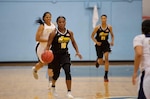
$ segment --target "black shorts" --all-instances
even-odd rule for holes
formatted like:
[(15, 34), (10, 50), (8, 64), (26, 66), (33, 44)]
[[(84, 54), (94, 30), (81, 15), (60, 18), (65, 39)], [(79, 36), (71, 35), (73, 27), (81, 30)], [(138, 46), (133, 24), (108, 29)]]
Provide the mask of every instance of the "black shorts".
[(106, 52), (111, 52), (111, 50), (109, 42), (102, 42), (101, 46), (95, 45), (97, 57), (99, 58), (103, 58), (103, 54)]
[(50, 69), (55, 69), (53, 70), (57, 69), (61, 69), (61, 65), (62, 66), (65, 64), (71, 64), (70, 54), (67, 52), (66, 53), (62, 53), (61, 55), (61, 53), (57, 54), (54, 54), (54, 60), (50, 63), (48, 65), (49, 70)]

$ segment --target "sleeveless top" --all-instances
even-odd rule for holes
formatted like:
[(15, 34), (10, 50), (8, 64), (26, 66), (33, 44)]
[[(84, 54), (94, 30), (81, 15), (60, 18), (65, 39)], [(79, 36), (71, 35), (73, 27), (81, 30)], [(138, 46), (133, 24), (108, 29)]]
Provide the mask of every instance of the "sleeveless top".
[(68, 44), (70, 40), (70, 34), (68, 30), (66, 29), (65, 33), (61, 33), (57, 28), (56, 33), (56, 34), (54, 38), (52, 43), (51, 50), (52, 50), (54, 54), (63, 54), (68, 52)]
[[(48, 40), (50, 34), (55, 28), (55, 26), (52, 22), (50, 26), (48, 26), (48, 25), (44, 23), (44, 29), (42, 34), (40, 38), (47, 40)], [(46, 46), (47, 44), (47, 42), (40, 42), (39, 41), (40, 45)]]
[(103, 42), (108, 41), (109, 33), (110, 31), (109, 26), (106, 26), (106, 28), (104, 30), (101, 26), (101, 24), (99, 28), (97, 31), (95, 39), (99, 42)]

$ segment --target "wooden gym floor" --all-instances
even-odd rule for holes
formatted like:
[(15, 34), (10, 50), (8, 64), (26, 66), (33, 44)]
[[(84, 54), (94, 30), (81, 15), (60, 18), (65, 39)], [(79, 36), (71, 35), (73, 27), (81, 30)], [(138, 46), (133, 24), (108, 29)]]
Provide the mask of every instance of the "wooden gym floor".
[[(133, 63), (129, 63), (117, 64), (110, 63), (109, 79), (109, 83), (104, 83), (103, 80), (104, 70), (104, 66), (100, 66), (97, 70), (93, 63), (85, 63), (87, 64), (79, 63), (73, 63), (71, 68), (72, 78), (72, 94), (73, 94), (75, 98), (73, 99), (136, 99), (137, 95), (137, 85), (135, 86), (132, 85), (131, 78), (133, 70)], [(47, 66), (45, 66), (38, 72), (39, 76), (39, 80), (35, 80), (32, 75), (32, 66), (34, 66), (34, 63), (26, 64), (28, 63), (1, 63), (0, 66), (0, 99), (68, 99), (66, 96), (67, 90), (66, 92), (65, 78), (63, 70), (61, 70), (60, 78), (58, 80), (56, 84), (56, 90), (59, 96), (55, 97), (54, 97), (50, 90), (48, 90), (48, 80), (46, 77)]]

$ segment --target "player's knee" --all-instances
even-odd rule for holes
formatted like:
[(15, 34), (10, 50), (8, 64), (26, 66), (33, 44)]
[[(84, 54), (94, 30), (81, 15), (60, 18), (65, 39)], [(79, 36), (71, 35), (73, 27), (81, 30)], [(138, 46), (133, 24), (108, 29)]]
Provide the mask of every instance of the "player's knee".
[(109, 60), (108, 55), (105, 55), (105, 61), (108, 61)]
[(70, 66), (70, 64), (66, 63), (68, 64), (64, 64), (64, 67), (63, 67), (65, 71), (66, 79), (67, 80), (71, 80), (71, 79)]
[(104, 62), (102, 58), (101, 57), (99, 60), (98, 58), (98, 62), (101, 66)]
[(60, 72), (56, 73), (54, 73), (53, 78), (55, 80), (57, 80), (59, 77)]
[(69, 71), (67, 74), (66, 72), (66, 80), (71, 80), (71, 75)]
[(105, 61), (108, 61), (108, 57), (105, 57)]

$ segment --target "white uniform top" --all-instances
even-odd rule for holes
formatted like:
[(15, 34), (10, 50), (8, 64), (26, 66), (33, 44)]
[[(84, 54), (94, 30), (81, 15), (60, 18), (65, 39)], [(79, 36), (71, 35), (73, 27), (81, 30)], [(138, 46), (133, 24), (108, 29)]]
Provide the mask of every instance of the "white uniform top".
[[(44, 23), (44, 28), (43, 32), (41, 36), (42, 39), (48, 40), (50, 34), (55, 28), (55, 26), (52, 22), (50, 26), (48, 26), (48, 25)], [(45, 41), (45, 43), (46, 43), (46, 42)]]
[[(40, 38), (47, 40), (48, 40), (50, 34), (55, 28), (55, 26), (52, 22), (50, 26), (48, 26), (48, 25), (44, 23), (44, 29), (42, 34)], [(47, 45), (47, 42), (38, 42), (39, 44), (36, 51), (37, 53), (37, 55), (40, 61), (43, 62), (41, 58), (41, 55), (44, 51)]]
[[(143, 85), (143, 90), (146, 97), (146, 99), (150, 99), (150, 37), (147, 37), (143, 34), (139, 35), (138, 35), (134, 38), (133, 43), (133, 47), (135, 48), (137, 46), (142, 46), (143, 48), (143, 53), (140, 65), (140, 70), (141, 72), (145, 70), (145, 74), (144, 76), (143, 83), (142, 87)], [(142, 73), (140, 73), (139, 78), (138, 91), (140, 87), (141, 77)]]
[(150, 69), (150, 37), (147, 37), (143, 34), (139, 34), (141, 35), (138, 35), (134, 38), (133, 43), (133, 47), (135, 48), (137, 46), (142, 46), (143, 48), (143, 54), (140, 65), (140, 70), (142, 73), (143, 70), (147, 70), (145, 69), (149, 67)]

